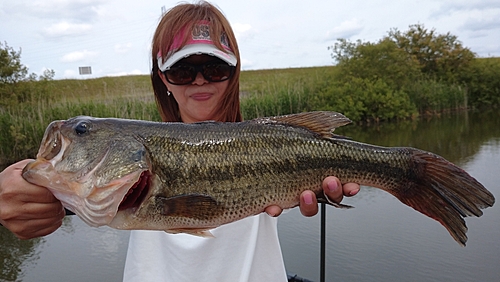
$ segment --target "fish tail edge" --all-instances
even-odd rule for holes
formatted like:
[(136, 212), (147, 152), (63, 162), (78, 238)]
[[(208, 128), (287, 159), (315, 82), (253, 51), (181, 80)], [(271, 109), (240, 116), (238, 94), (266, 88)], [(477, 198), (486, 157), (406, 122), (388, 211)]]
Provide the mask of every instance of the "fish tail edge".
[(416, 177), (409, 184), (402, 188), (392, 192), (401, 202), (430, 217), (438, 221), (447, 229), (450, 234), (460, 245), (465, 246), (467, 239), (466, 233), (467, 227), (463, 218), (469, 216), (475, 216), (479, 217), (484, 213), (480, 210), (494, 205), (495, 198), (484, 186), (462, 169), (443, 158), (434, 154), (416, 149), (411, 149), (410, 152), (415, 167)]

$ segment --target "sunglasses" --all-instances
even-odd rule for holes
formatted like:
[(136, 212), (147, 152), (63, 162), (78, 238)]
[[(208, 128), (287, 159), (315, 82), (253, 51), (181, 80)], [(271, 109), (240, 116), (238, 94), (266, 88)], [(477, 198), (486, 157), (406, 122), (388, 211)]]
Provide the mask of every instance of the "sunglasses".
[(206, 80), (210, 82), (220, 82), (230, 79), (234, 72), (235, 67), (223, 62), (216, 61), (218, 62), (209, 62), (202, 64), (198, 64), (178, 63), (173, 65), (170, 69), (163, 72), (168, 82), (175, 85), (184, 85), (192, 83), (195, 80), (198, 73), (201, 73)]

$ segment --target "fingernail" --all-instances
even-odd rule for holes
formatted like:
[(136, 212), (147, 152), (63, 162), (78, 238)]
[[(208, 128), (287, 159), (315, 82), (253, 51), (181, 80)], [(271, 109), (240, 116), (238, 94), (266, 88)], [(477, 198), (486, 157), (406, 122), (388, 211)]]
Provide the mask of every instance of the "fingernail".
[(359, 192), (359, 189), (355, 190), (354, 190), (349, 193), (350, 196), (354, 196), (355, 195)]
[(329, 181), (327, 185), (329, 192), (335, 192), (338, 188), (337, 181)]
[(304, 203), (308, 205), (312, 204), (313, 203), (312, 196), (311, 194), (305, 194), (304, 197)]

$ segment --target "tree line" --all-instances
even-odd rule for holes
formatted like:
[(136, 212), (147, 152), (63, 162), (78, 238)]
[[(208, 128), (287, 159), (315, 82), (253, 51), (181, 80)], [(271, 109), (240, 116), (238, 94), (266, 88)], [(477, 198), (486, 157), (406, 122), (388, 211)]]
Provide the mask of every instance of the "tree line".
[(414, 24), (406, 32), (395, 29), (390, 30), (387, 35), (375, 43), (358, 40), (354, 42), (339, 38), (333, 46), (328, 47), (339, 71), (327, 80), (320, 89), (316, 100), (322, 107), (342, 112), (354, 120), (387, 120), (414, 117), (420, 114), (434, 113), (448, 110), (465, 109), (497, 108), (500, 104), (500, 58), (480, 58), (450, 33), (440, 34), (434, 29), (427, 29), (424, 25)]
[(17, 51), (5, 42), (4, 43), (0, 42), (0, 106), (6, 106), (13, 105), (27, 101), (34, 96), (46, 96), (48, 94), (48, 86), (46, 82), (52, 80), (55, 74), (54, 70), (48, 69), (44, 70), (42, 75), (38, 76), (34, 73), (28, 74), (28, 68), (21, 63), (21, 48)]

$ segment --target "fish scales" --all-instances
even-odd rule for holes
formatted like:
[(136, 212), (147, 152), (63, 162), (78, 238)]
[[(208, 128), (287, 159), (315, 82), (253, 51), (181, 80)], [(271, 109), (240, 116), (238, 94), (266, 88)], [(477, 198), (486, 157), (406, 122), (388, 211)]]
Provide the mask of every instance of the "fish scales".
[(65, 121), (53, 122), (46, 131), (36, 162), (26, 167), (23, 175), (29, 182), (48, 187), (68, 207), (93, 226), (107, 225), (121, 229), (156, 229), (174, 233), (183, 232), (198, 235), (208, 235), (206, 230), (262, 212), (269, 204), (291, 209), (298, 205), (301, 192), (312, 189), (321, 202), (332, 203), (323, 195), (321, 184), (326, 176), (335, 175), (344, 183), (353, 182), (382, 189), (392, 194), (405, 204), (440, 222), (461, 245), (467, 241), (465, 222), (462, 217), (483, 215), (481, 209), (494, 205), (494, 197), (478, 182), (464, 171), (439, 156), (413, 148), (403, 147), (389, 148), (360, 143), (332, 133), (333, 129), (351, 122), (341, 114), (330, 112), (313, 112), (292, 115), (264, 118), (238, 123), (203, 122), (194, 124), (172, 123), (158, 123), (130, 120), (78, 117)]
[[(305, 190), (321, 191), (320, 181), (329, 175), (337, 175), (344, 182), (360, 182), (378, 186), (392, 186), (405, 180), (409, 157), (405, 158), (397, 149), (385, 149), (377, 148), (375, 155), (372, 146), (363, 146), (359, 143), (343, 140), (322, 139), (309, 131), (299, 128), (284, 127), (265, 129), (259, 124), (233, 124), (232, 128), (222, 127), (214, 122), (187, 127), (173, 128), (163, 136), (161, 132), (153, 132), (151, 136), (144, 136), (145, 145), (151, 155), (152, 167), (158, 168), (158, 173), (165, 182), (160, 191), (153, 193), (167, 199), (181, 195), (202, 194), (213, 198), (220, 209), (211, 209), (210, 213), (201, 209), (196, 213), (190, 213), (189, 218), (204, 219), (196, 224), (207, 224), (209, 221), (218, 225), (261, 212), (269, 205), (276, 204), (286, 208), (298, 205), (300, 193)], [(149, 217), (149, 206), (143, 205), (144, 218)], [(162, 215), (158, 212), (158, 220), (162, 220)], [(179, 217), (175, 220), (184, 221), (184, 217)], [(153, 205), (163, 205), (162, 201)]]
[[(184, 136), (182, 132), (168, 134), (177, 136), (176, 140), (165, 141), (161, 138), (147, 138), (152, 141), (146, 145), (157, 158), (152, 157), (153, 167), (162, 167), (163, 178), (167, 181), (165, 197), (171, 197), (184, 193), (199, 193), (210, 195), (230, 210), (239, 209), (258, 203), (260, 210), (273, 203), (272, 195), (294, 195), (281, 203), (287, 206), (298, 203), (298, 195), (303, 191), (308, 189), (319, 193), (318, 181), (329, 175), (337, 175), (347, 182), (358, 181), (372, 181), (371, 184), (386, 185), (392, 181), (402, 181), (401, 177), (407, 174), (400, 167), (407, 166), (409, 158), (392, 158), (397, 154), (394, 149), (379, 151), (379, 157), (366, 150), (360, 150), (358, 145), (347, 146), (346, 141), (336, 142), (318, 138), (306, 131), (301, 130), (294, 136), (287, 127), (283, 133), (277, 132), (262, 133), (261, 127), (250, 126), (248, 128), (237, 127), (243, 132), (234, 134), (229, 131), (204, 135), (200, 140), (210, 140), (210, 142), (185, 142), (192, 139), (188, 134)], [(153, 152), (153, 147), (160, 148), (165, 144), (169, 144), (171, 148), (161, 148), (171, 152), (180, 153), (167, 155)], [(267, 201), (256, 202), (254, 197), (259, 198), (265, 194)], [(189, 180), (196, 184), (188, 188), (184, 185)], [(229, 206), (227, 198), (233, 203), (239, 203), (239, 206)], [(365, 166), (362, 174), (356, 169)], [(391, 165), (388, 160), (400, 161)], [(283, 179), (291, 179), (285, 183)], [(227, 181), (227, 185), (220, 184)]]

